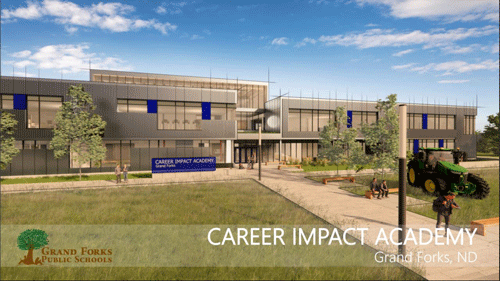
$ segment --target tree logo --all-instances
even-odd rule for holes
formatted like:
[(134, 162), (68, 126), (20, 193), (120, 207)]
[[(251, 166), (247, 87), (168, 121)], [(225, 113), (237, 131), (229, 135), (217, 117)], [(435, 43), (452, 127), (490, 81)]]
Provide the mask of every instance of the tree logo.
[(22, 264), (29, 265), (42, 265), (40, 258), (36, 258), (34, 262), (33, 257), (33, 251), (41, 248), (48, 244), (48, 235), (45, 231), (37, 229), (28, 229), (23, 232), (18, 236), (17, 240), (18, 248), (22, 250), (27, 250), (28, 254), (24, 256), (25, 257), (19, 261), (18, 265)]

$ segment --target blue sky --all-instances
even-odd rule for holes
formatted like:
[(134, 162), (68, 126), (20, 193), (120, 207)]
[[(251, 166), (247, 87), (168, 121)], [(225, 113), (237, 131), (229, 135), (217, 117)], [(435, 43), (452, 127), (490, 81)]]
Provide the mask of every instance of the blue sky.
[(267, 81), (269, 67), (271, 84), (270, 97), (289, 92), (291, 96), (307, 96), (334, 97), (336, 91), (339, 98), (375, 100), (396, 92), (399, 101), (423, 102), (447, 104), (472, 105), (478, 96), (480, 106), (476, 128), (481, 130), (487, 123), (486, 116), (498, 112), (499, 102), (498, 1), (478, 1), (424, 0), (301, 0), (284, 2), (274, 1), (174, 1), (65, 1), (61, 0), (23, 1), (3, 0), (2, 4), (1, 55), (2, 75), (24, 75), (45, 77), (88, 80), (89, 59), (94, 68), (200, 76), (223, 77)]

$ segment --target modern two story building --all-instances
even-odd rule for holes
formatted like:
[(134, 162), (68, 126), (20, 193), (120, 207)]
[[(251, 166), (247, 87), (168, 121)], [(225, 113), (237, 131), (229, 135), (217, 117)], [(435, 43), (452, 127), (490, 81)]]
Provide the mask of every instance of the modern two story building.
[[(117, 164), (128, 164), (133, 171), (151, 171), (151, 158), (216, 157), (217, 167), (227, 167), (237, 163), (245, 163), (253, 153), (257, 152), (258, 126), (262, 123), (263, 161), (297, 160), (318, 155), (319, 132), (334, 115), (335, 108), (344, 106), (351, 120), (348, 126), (359, 127), (364, 122), (372, 123), (379, 118), (374, 102), (282, 97), (268, 100), (269, 82), (255, 81), (101, 70), (90, 70), (90, 81), (79, 81), (1, 76), (0, 81), (0, 102), (2, 111), (13, 113), (18, 123), (15, 134), (16, 145), (21, 151), (0, 175), (67, 174), (79, 171), (69, 155), (56, 160), (52, 151), (48, 149), (53, 133), (55, 115), (65, 98), (69, 86), (81, 84), (92, 95), (97, 112), (107, 123), (103, 139), (107, 152), (106, 158), (100, 163), (88, 163), (82, 171), (87, 172), (111, 172)], [(476, 157), (475, 127), (476, 108), (438, 105), (414, 104), (408, 106), (408, 142), (410, 149), (420, 146), (453, 148), (460, 147), (471, 159)], [(363, 138), (360, 134), (359, 141), (363, 144)]]

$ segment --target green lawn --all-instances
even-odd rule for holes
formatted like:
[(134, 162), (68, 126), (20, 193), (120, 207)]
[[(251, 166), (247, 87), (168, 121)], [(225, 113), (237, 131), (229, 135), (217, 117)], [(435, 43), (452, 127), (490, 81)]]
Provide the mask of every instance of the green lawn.
[[(490, 187), (490, 193), (488, 197), (482, 200), (472, 199), (466, 196), (457, 196), (455, 200), (461, 207), (461, 210), (455, 210), (451, 219), (454, 225), (468, 226), (472, 220), (482, 219), (494, 217), (498, 217), (499, 211), (499, 168), (494, 169), (468, 170), (473, 173), (478, 174), (486, 180)], [(364, 195), (374, 175), (356, 176), (356, 184), (350, 184), (346, 182), (342, 183), (340, 188), (359, 195)], [(407, 185), (407, 195), (419, 199), (429, 202), (433, 202), (436, 197), (425, 193), (422, 189)], [(432, 209), (432, 204), (427, 205), (415, 206), (408, 206), (408, 210), (431, 218), (435, 218), (436, 214)], [(389, 188), (398, 188), (398, 175), (394, 174), (386, 174), (385, 177)], [(313, 180), (321, 181), (323, 177), (307, 177)], [(382, 179), (382, 175), (375, 175), (380, 183)]]
[(499, 158), (499, 156), (494, 154), (495, 153), (491, 153), (477, 152), (477, 155), (478, 157), (483, 156), (492, 157)]
[[(2, 194), (1, 214), (2, 224), (44, 224), (51, 225), (74, 224), (90, 225), (115, 224), (145, 224), (192, 225), (202, 224), (223, 225), (326, 225), (322, 220), (273, 192), (252, 181), (141, 187), (127, 187), (113, 189), (14, 194)], [(332, 246), (333, 250), (344, 257), (356, 252), (356, 258), (364, 261), (359, 267), (344, 267), (252, 268), (226, 267), (204, 268), (155, 267), (127, 268), (82, 268), (10, 267), (2, 268), (1, 275), (2, 279), (194, 279), (344, 279), (372, 280), (389, 279), (421, 279), (421, 277), (406, 269), (389, 264), (382, 266), (375, 266), (372, 251), (360, 245), (350, 247)]]
[[(79, 181), (79, 175), (73, 175), (71, 176), (46, 176), (42, 177), (22, 178), (13, 178), (1, 179), (0, 182), (2, 184), (16, 184), (39, 183), (58, 182)], [(82, 181), (110, 180), (116, 180), (116, 176), (113, 174), (101, 174), (99, 175), (82, 175)], [(153, 174), (149, 173), (128, 173), (128, 179), (147, 178), (151, 178)], [(122, 177), (123, 180), (123, 174)]]

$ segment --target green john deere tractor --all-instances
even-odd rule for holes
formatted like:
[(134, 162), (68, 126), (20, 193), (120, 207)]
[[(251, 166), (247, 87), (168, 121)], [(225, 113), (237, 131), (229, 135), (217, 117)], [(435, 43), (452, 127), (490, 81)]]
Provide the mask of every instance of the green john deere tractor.
[(477, 199), (483, 199), (489, 194), (490, 188), (485, 180), (477, 175), (470, 173), (463, 167), (453, 163), (457, 154), (455, 150), (440, 148), (419, 148), (419, 152), (414, 154), (413, 160), (408, 163), (407, 175), (409, 185), (417, 187), (422, 187), (424, 191), (433, 194), (443, 194), (449, 191), (459, 194), (464, 194)]

